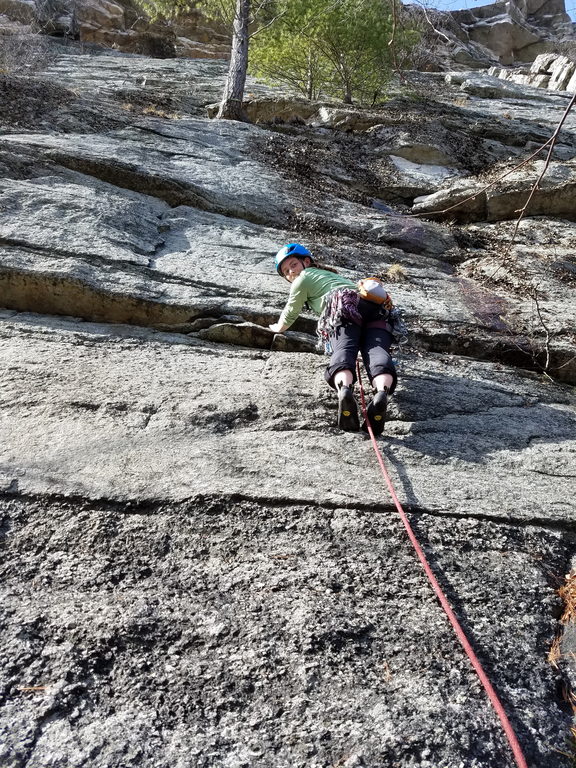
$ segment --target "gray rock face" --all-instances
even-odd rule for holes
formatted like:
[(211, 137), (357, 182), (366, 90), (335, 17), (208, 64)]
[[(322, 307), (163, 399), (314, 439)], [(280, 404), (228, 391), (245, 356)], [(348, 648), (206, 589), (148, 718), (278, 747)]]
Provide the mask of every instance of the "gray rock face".
[(460, 202), (455, 216), (460, 220), (474, 220), (493, 221), (514, 219), (533, 186), (545, 169), (545, 175), (531, 199), (527, 213), (534, 216), (545, 214), (564, 219), (573, 219), (576, 209), (576, 179), (574, 173), (576, 165), (573, 160), (564, 163), (552, 162), (545, 168), (545, 160), (533, 160), (521, 169), (514, 170), (515, 165), (501, 166), (495, 174), (503, 179), (487, 189), (486, 180), (466, 179), (436, 193), (416, 200), (414, 208), (416, 212), (435, 212)]
[(470, 40), (487, 48), (496, 54), (502, 64), (508, 65), (515, 61), (531, 61), (548, 46), (552, 46), (555, 40), (574, 37), (573, 25), (566, 11), (563, 0), (555, 0), (551, 3), (538, 0), (533, 3), (513, 0), (509, 2), (498, 2), (471, 9), (452, 11), (451, 15), (462, 26)]
[[(215, 500), (127, 508), (97, 501), (77, 510), (64, 500), (41, 504), (13, 499), (2, 510), (18, 533), (12, 537), (13, 566), (4, 574), (6, 586), (20, 596), (5, 635), (12, 641), (8, 665), (26, 669), (4, 711), (13, 726), (2, 747), (7, 764), (45, 765), (59, 755), (74, 767), (89, 759), (95, 765), (134, 764), (169, 766), (191, 760), (196, 764), (302, 766), (395, 764), (409, 767), (465, 764), (475, 768), (510, 765), (491, 710), (412, 557), (398, 527), (385, 510)], [(550, 752), (548, 744), (561, 744), (568, 717), (553, 705), (555, 677), (536, 638), (551, 631), (548, 567), (563, 568), (566, 551), (560, 532), (475, 520), (447, 521), (424, 515), (417, 522), (427, 547), (434, 548), (437, 568), (451, 573), (451, 588), (467, 606), (467, 622), (494, 633), (493, 658), (504, 700), (530, 715), (533, 737), (524, 739), (528, 760), (546, 768), (561, 765), (563, 758)], [(34, 581), (43, 583), (43, 610), (38, 615)], [(50, 520), (40, 533), (33, 524), (38, 514)], [(30, 551), (41, 547), (44, 557), (30, 561)], [(455, 560), (463, 541), (475, 542)], [(504, 560), (507, 579), (499, 578)]]
[[(400, 374), (381, 445), (387, 467), (434, 570), (504, 703), (531, 767), (565, 768), (572, 714), (559, 692), (574, 676), (566, 658), (549, 664), (547, 651), (559, 647), (563, 606), (556, 592), (573, 561), (576, 434), (573, 214), (553, 207), (571, 201), (575, 123), (567, 121), (548, 177), (510, 246), (516, 208), (539, 161), (506, 178), (497, 202), (492, 192), (444, 221), (429, 220), (435, 201), (448, 207), (545, 141), (567, 102), (553, 93), (539, 100), (460, 89), (472, 76), (453, 77), (422, 104), (396, 96), (384, 109), (362, 112), (320, 105), (298, 124), (270, 126), (276, 96), (254, 83), (261, 124), (218, 123), (202, 116), (223, 80), (219, 62), (168, 62), (124, 55), (77, 55), (67, 52), (37, 81), (10, 80), (13, 110), (1, 109), (0, 164), (0, 531), (3, 538), (0, 762), (10, 768), (228, 766), (396, 766), (400, 768), (506, 768), (514, 763), (500, 727), (416, 560), (380, 477), (369, 439), (337, 430), (335, 397), (322, 378), (326, 361), (316, 350), (315, 319), (305, 311), (288, 334), (271, 333), (288, 291), (271, 266), (281, 243), (300, 240), (349, 278), (384, 274), (410, 328), (409, 344), (396, 352)], [(441, 187), (410, 210), (419, 186)], [(162, 115), (160, 96), (171, 86), (173, 102)], [(460, 179), (442, 181), (436, 167), (453, 169)], [(411, 163), (435, 181), (408, 178)], [(138, 109), (121, 108), (127, 90)], [(572, 625), (560, 646), (570, 654)]]
[(526, 2), (522, 0), (509, 0), (453, 11), (442, 11), (416, 5), (409, 5), (406, 12), (423, 32), (423, 38), (419, 50), (423, 67), (427, 70), (484, 70), (490, 67), (515, 67), (528, 65), (541, 55), (558, 54), (561, 48), (568, 48), (574, 44), (575, 27), (566, 11), (564, 0)]

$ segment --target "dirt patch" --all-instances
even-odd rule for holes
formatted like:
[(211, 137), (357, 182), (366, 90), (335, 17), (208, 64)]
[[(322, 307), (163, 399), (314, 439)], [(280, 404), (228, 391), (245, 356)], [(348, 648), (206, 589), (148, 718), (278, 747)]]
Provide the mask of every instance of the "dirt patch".
[(181, 109), (181, 97), (176, 94), (164, 91), (155, 91), (132, 88), (114, 90), (110, 95), (113, 100), (118, 102), (123, 110), (136, 115), (150, 115), (171, 119), (185, 116)]
[(129, 124), (132, 118), (130, 114), (114, 104), (81, 97), (72, 90), (39, 77), (25, 77), (9, 75), (0, 75), (0, 130), (10, 133), (31, 131), (36, 132), (56, 131), (65, 133), (74, 132), (103, 132)]
[(27, 78), (9, 75), (0, 75), (0, 127), (35, 129), (40, 128), (45, 120), (50, 121), (57, 112), (77, 98), (71, 90), (36, 78)]
[(369, 198), (378, 196), (383, 181), (384, 173), (377, 174), (370, 166), (370, 160), (362, 141), (353, 135), (337, 132), (327, 141), (325, 137), (316, 133), (314, 129), (302, 128), (298, 136), (286, 136), (280, 133), (269, 134), (259, 145), (261, 157), (270, 165), (288, 178), (296, 180), (301, 189), (305, 191), (311, 207), (322, 204), (326, 194), (335, 195), (343, 199), (362, 204), (369, 204)]

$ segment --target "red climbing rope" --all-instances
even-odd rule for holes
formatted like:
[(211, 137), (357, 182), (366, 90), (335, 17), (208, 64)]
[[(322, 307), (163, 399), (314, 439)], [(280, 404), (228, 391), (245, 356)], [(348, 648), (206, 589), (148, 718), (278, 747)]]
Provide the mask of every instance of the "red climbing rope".
[(385, 465), (371, 426), (367, 417), (366, 400), (361, 376), (359, 363), (357, 363), (357, 372), (360, 389), (362, 410), (375, 453), (387, 486), (413, 546), (431, 584), (456, 634), (480, 680), (499, 718), (512, 750), (518, 768), (527, 768), (527, 763), (517, 738), (504, 709), (493, 687), (438, 582), (415, 535), (407, 516), (398, 498)]

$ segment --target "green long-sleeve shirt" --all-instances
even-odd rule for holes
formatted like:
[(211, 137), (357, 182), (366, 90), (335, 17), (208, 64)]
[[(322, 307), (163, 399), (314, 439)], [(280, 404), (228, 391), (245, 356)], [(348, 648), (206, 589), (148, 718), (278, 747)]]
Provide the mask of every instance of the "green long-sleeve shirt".
[(306, 302), (307, 302), (313, 311), (320, 315), (322, 311), (324, 297), (334, 289), (340, 287), (349, 287), (356, 288), (356, 284), (350, 280), (338, 274), (313, 267), (308, 267), (300, 273), (291, 285), (289, 298), (279, 318), (279, 325), (289, 327), (294, 323)]

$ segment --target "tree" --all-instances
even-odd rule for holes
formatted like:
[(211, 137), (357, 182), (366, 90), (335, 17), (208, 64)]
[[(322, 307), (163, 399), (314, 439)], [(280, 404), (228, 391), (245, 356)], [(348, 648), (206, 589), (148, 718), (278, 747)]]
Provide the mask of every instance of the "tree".
[(299, 91), (308, 99), (318, 98), (320, 87), (330, 79), (330, 70), (325, 59), (315, 45), (312, 23), (318, 10), (314, 1), (307, 3), (297, 0), (287, 0), (275, 24), (264, 27), (259, 35), (255, 35), (251, 47), (251, 71), (272, 81), (285, 83)]
[(231, 55), (228, 73), (226, 80), (223, 96), (217, 116), (219, 118), (242, 120), (244, 116), (242, 106), (248, 63), (249, 26), (250, 20), (251, 0), (236, 0), (236, 7), (233, 25), (233, 31)]
[(168, 19), (172, 19), (197, 7), (201, 9), (206, 17), (229, 28), (232, 34), (231, 58), (222, 99), (217, 117), (231, 119), (244, 119), (242, 103), (248, 64), (248, 56), (249, 26), (251, 22), (251, 0), (200, 0), (196, 3), (192, 0), (140, 0), (142, 6), (152, 18), (164, 17)]
[[(232, 30), (231, 58), (218, 118), (245, 119), (242, 104), (248, 66), (249, 46), (253, 72), (275, 81), (287, 83), (302, 92), (310, 100), (322, 93), (341, 96), (345, 103), (352, 103), (353, 98), (374, 103), (383, 93), (391, 72), (391, 53), (410, 43), (410, 31), (396, 30), (395, 19), (398, 0), (253, 0), (198, 0), (197, 5), (209, 19), (222, 23)], [(193, 0), (141, 0), (147, 10), (170, 18), (192, 7)]]
[[(414, 34), (407, 29), (395, 30), (394, 8), (388, 0), (284, 0), (284, 11), (275, 24), (265, 29), (253, 42), (251, 50), (252, 70), (257, 74), (295, 87), (308, 98), (316, 98), (321, 90), (329, 95), (338, 95), (347, 103), (352, 103), (353, 97), (362, 102), (374, 102), (382, 95), (392, 70), (392, 53), (410, 45), (414, 40)], [(389, 44), (394, 37), (393, 48)]]

